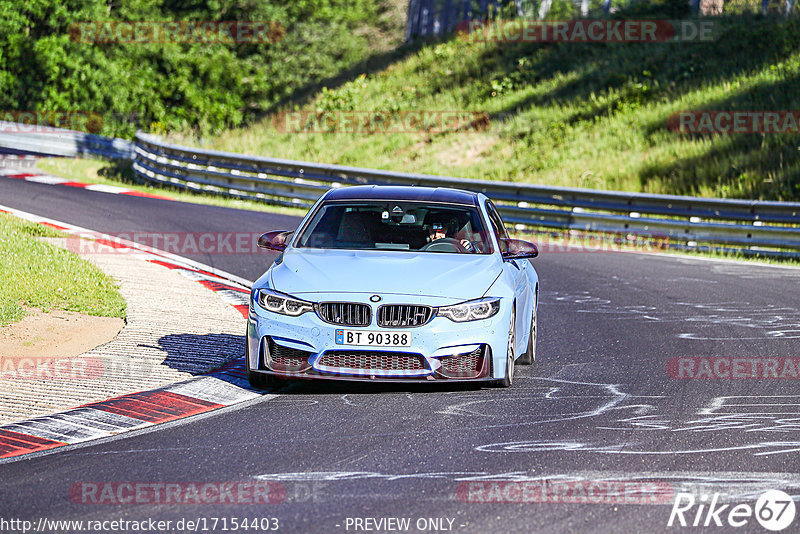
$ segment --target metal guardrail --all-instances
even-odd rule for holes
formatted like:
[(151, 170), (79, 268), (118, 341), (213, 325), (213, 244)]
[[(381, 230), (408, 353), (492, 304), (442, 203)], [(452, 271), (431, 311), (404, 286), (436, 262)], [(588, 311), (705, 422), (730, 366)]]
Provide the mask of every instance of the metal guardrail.
[(666, 240), (681, 247), (710, 243), (753, 252), (797, 255), (800, 250), (800, 202), (786, 202), (718, 199), (543, 186), (509, 182), (487, 181), (397, 172), (260, 157), (180, 146), (164, 142), (158, 137), (140, 132), (136, 134), (134, 170), (143, 180), (195, 191), (206, 191), (239, 198), (257, 200), (285, 206), (308, 207), (331, 187), (360, 184), (386, 184), (460, 188), (484, 193), (495, 201), (506, 222), (523, 227), (642, 236)]
[(0, 121), (0, 148), (4, 148), (24, 152), (45, 155), (75, 157), (91, 155), (109, 158), (116, 158), (133, 159), (133, 143), (125, 139), (110, 138), (78, 131)]

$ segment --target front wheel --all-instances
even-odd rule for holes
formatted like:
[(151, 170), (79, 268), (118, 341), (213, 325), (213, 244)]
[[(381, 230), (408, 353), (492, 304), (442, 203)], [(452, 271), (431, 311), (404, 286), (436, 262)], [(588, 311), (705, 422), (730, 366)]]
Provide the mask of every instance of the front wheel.
[(249, 352), (249, 346), (246, 341), (245, 353), (246, 352), (245, 356), (246, 372), (248, 381), (251, 387), (258, 389), (264, 389), (277, 386), (277, 380), (274, 376), (256, 372), (250, 369)]
[(262, 374), (254, 372), (247, 368), (247, 378), (250, 385), (254, 388), (259, 389), (263, 389), (267, 387), (266, 380), (266, 376)]
[(537, 313), (536, 302), (533, 310), (528, 344), (526, 351), (523, 355), (521, 355), (518, 361), (521, 365), (530, 365), (534, 363), (536, 354), (537, 317)]
[(507, 352), (507, 356), (506, 369), (504, 378), (495, 382), (496, 387), (508, 388), (512, 386), (515, 364), (515, 313), (513, 310), (512, 313)]
[(259, 389), (274, 388), (280, 385), (281, 381), (274, 376), (256, 372), (247, 369), (247, 378), (252, 388)]

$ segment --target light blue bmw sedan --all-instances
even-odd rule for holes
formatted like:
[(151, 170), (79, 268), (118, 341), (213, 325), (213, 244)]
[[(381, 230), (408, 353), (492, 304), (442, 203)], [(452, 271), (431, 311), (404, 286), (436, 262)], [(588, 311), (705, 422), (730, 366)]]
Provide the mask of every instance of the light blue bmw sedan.
[(539, 278), (529, 259), (539, 254), (535, 245), (509, 237), (496, 207), (485, 195), (456, 189), (388, 186), (355, 186), (330, 190), (314, 205), (294, 232), (269, 232), (259, 238), (259, 246), (281, 252), (270, 268), (254, 284), (251, 293), (246, 345), (247, 377), (254, 387), (273, 386), (286, 379), (322, 379), (399, 382), (442, 381), (484, 382), (504, 387), (512, 385), (515, 363), (531, 364), (535, 357)]

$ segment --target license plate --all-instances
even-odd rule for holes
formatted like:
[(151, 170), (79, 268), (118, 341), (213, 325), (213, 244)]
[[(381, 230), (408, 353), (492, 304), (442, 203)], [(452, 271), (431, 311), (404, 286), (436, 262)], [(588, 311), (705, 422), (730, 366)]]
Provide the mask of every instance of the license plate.
[(400, 331), (394, 332), (363, 331), (361, 330), (342, 330), (336, 329), (335, 344), (344, 345), (371, 346), (394, 347), (411, 347), (411, 332)]

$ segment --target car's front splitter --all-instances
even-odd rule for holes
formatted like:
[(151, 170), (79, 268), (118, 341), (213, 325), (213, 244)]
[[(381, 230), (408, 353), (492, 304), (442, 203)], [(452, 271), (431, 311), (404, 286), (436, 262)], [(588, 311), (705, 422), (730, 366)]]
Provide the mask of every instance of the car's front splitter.
[(497, 381), (490, 376), (486, 376), (478, 378), (445, 378), (432, 375), (422, 378), (389, 377), (383, 376), (376, 376), (372, 377), (334, 374), (322, 374), (310, 373), (286, 374), (263, 370), (251, 370), (251, 372), (272, 376), (284, 380), (335, 381), (380, 383), (389, 384), (460, 383), (491, 383)]

